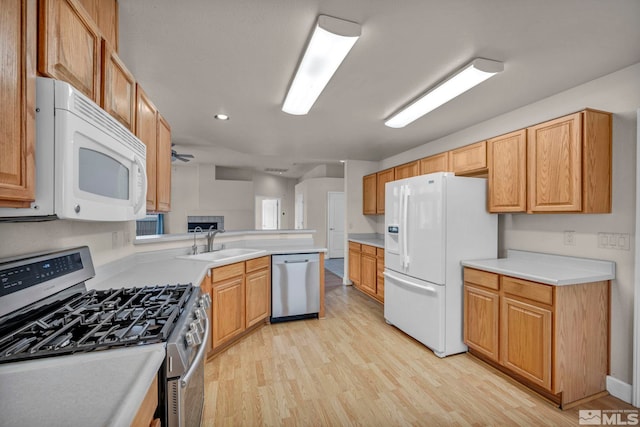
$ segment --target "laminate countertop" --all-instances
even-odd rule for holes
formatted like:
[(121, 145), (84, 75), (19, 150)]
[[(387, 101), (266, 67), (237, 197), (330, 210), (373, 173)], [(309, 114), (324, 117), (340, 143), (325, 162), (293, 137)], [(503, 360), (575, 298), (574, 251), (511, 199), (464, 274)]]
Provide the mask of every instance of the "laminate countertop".
[(384, 249), (384, 235), (378, 234), (351, 234), (348, 236), (348, 240), (357, 243), (363, 244), (380, 248)]
[(165, 357), (165, 344), (148, 345), (84, 353), (19, 362), (0, 365), (0, 426), (50, 426), (79, 427), (130, 426)]
[(507, 258), (475, 260), (465, 260), (461, 262), (463, 266), (546, 284), (557, 286), (580, 284), (615, 279), (615, 263), (611, 261), (572, 257), (516, 250), (508, 250)]

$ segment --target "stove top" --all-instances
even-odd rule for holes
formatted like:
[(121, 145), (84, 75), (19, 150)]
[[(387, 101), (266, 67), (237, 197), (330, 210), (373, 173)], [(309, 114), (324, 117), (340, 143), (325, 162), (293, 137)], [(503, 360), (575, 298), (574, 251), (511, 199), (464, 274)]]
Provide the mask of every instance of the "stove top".
[(123, 346), (139, 345), (163, 342), (167, 340), (194, 288), (191, 284), (180, 284), (137, 288), (128, 288), (104, 290), (91, 290), (69, 298), (32, 316), (18, 327), (11, 325), (0, 327), (0, 363), (64, 354)]

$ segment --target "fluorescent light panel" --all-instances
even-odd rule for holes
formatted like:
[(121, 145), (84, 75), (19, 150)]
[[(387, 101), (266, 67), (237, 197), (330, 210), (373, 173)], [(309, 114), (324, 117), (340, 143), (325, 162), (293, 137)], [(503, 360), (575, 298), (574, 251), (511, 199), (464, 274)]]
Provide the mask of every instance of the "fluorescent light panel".
[(496, 74), (503, 71), (504, 67), (503, 63), (491, 60), (480, 58), (476, 58), (471, 62), (438, 85), (400, 111), (389, 118), (385, 122), (386, 126), (394, 128), (401, 128), (405, 126), (486, 80)]
[(301, 61), (282, 107), (283, 112), (295, 115), (302, 115), (307, 114), (335, 72), (359, 37), (361, 32), (360, 25), (352, 22), (339, 19), (324, 15), (319, 15), (315, 28), (304, 55)]

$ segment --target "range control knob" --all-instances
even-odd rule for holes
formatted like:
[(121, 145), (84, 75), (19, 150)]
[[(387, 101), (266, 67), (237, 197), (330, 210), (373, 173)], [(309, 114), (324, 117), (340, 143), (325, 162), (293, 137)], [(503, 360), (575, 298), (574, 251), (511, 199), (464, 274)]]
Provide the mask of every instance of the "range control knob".
[[(204, 328), (200, 319), (196, 319), (190, 323), (190, 328), (192, 332), (200, 338), (200, 337), (204, 332)], [(201, 338), (200, 341), (196, 344), (200, 344)]]
[(195, 317), (202, 322), (204, 321), (202, 320), (206, 317), (206, 313), (203, 308), (200, 307), (195, 310)]
[(185, 335), (185, 339), (188, 347), (193, 347), (197, 345), (195, 338), (193, 337), (197, 335), (192, 331), (188, 331)]
[(203, 294), (200, 298), (200, 306), (204, 308), (204, 309), (208, 309), (211, 305), (211, 298), (209, 294)]

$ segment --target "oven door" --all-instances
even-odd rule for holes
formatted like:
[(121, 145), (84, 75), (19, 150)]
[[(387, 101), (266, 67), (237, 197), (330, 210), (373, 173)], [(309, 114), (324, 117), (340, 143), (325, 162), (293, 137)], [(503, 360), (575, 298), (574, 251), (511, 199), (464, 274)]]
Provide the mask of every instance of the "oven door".
[(59, 218), (82, 220), (109, 221), (123, 221), (142, 218), (146, 213), (146, 178), (145, 161), (114, 134), (109, 134), (102, 129), (66, 110), (57, 109), (55, 120), (55, 177), (56, 187), (55, 210)]
[(210, 325), (207, 317), (203, 316), (205, 326), (202, 341), (199, 346), (197, 352), (186, 373), (177, 378), (168, 379), (167, 384), (166, 404), (167, 410), (167, 427), (181, 427), (200, 426), (204, 407), (204, 372), (205, 356), (207, 348), (207, 338), (210, 334)]

